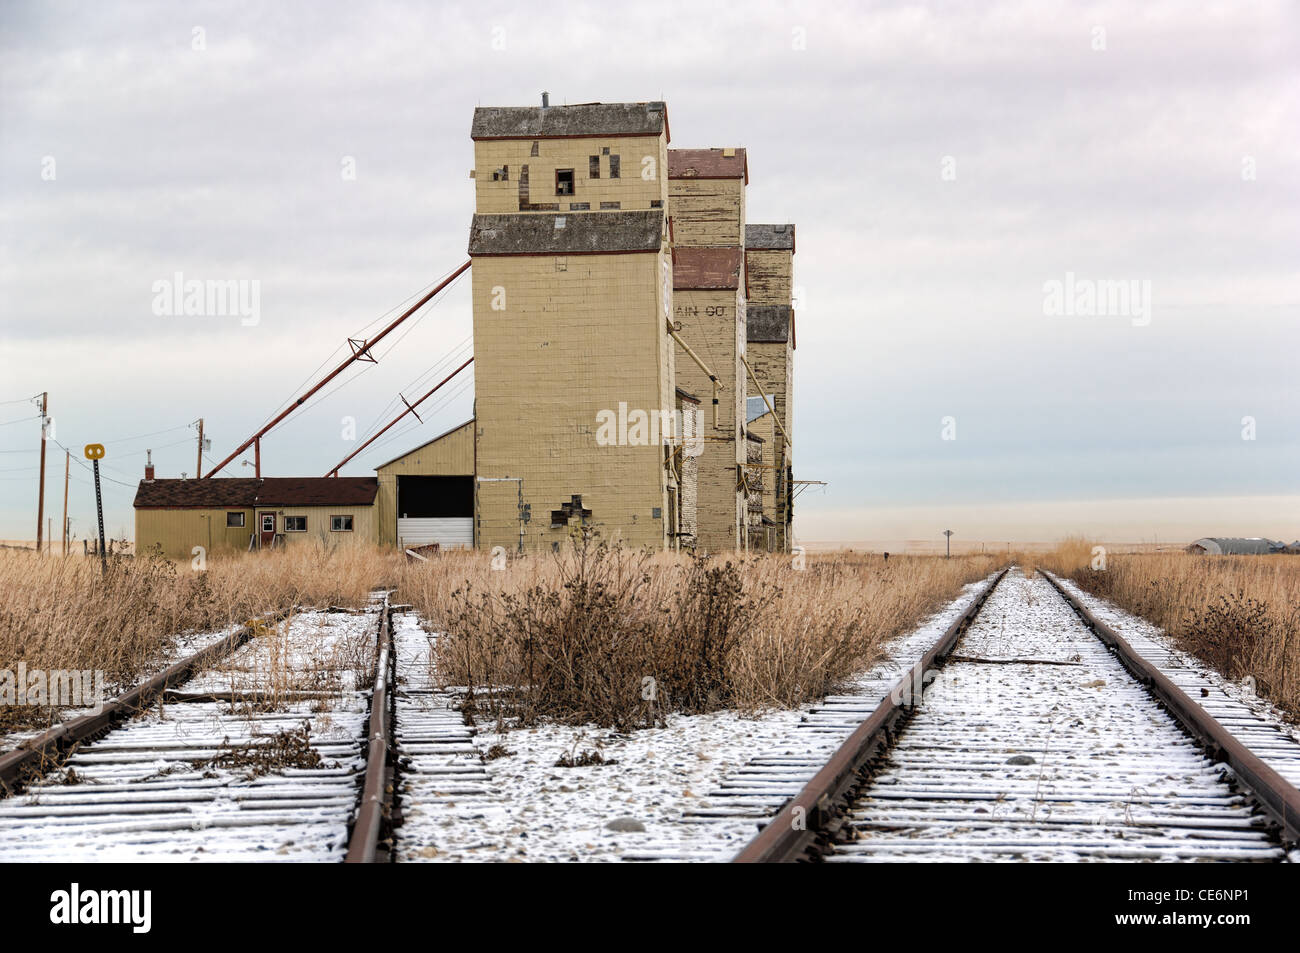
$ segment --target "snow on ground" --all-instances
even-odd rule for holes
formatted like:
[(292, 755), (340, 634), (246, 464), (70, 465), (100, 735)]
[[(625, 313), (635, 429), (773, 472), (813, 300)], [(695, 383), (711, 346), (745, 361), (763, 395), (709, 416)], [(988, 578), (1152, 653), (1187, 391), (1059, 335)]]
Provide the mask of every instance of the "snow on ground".
[[(185, 694), (230, 692), (261, 697), (265, 703), (232, 705), (224, 701), (173, 701), (157, 705), (72, 754), (63, 770), (53, 772), (22, 794), (0, 801), (0, 862), (91, 861), (342, 860), (362, 769), (369, 696), (364, 664), (374, 654), (377, 608), (361, 614), (303, 612), (248, 642), (214, 668), (201, 673), (178, 689)], [(306, 746), (291, 746), (262, 771), (253, 758), (255, 750), (276, 751), (271, 741), (305, 731)]]
[(1230, 728), (1237, 737), (1293, 784), (1300, 785), (1300, 750), (1293, 743), (1300, 744), (1300, 725), (1287, 722), (1282, 712), (1244, 683), (1234, 681), (1213, 670), (1204, 662), (1182, 651), (1164, 630), (1087, 592), (1068, 579), (1060, 578), (1062, 584), (1102, 621), (1124, 637), (1140, 655), (1155, 665), (1199, 704)]
[[(242, 628), (242, 624), (235, 624), (220, 630), (186, 633), (176, 636), (165, 646), (159, 658), (143, 668), (137, 677), (129, 682), (104, 682), (104, 702), (125, 693), (178, 661), (203, 649)], [(0, 753), (14, 750), (28, 740), (56, 725), (71, 721), (84, 715), (94, 713), (90, 707), (67, 707), (58, 710), (58, 719), (47, 724), (13, 731), (0, 735)]]
[[(443, 772), (455, 767), (475, 781), (408, 779), (403, 796), (405, 819), (399, 831), (399, 859), (406, 861), (613, 861), (651, 846), (674, 845), (683, 856), (709, 861), (728, 861), (758, 830), (753, 819), (734, 818), (709, 823), (683, 822), (684, 812), (710, 807), (710, 795), (726, 777), (758, 754), (830, 752), (850, 733), (798, 730), (811, 706), (746, 716), (730, 712), (671, 716), (668, 728), (642, 729), (625, 736), (592, 726), (548, 725), (496, 733), (494, 723), (479, 724), (472, 740), (457, 739), (459, 753), (425, 757), (437, 761), (429, 770)], [(984, 581), (968, 585), (953, 602), (887, 648), (891, 656), (858, 678), (848, 691), (878, 701), (886, 689), (949, 626)], [(429, 640), (413, 616), (398, 616), (399, 668), (411, 671), (426, 666)], [(556, 768), (556, 760), (592, 750), (617, 763), (575, 768)], [(451, 716), (457, 699), (451, 695), (430, 690), (421, 703), (425, 712), (436, 708)], [(485, 762), (481, 757), (494, 745), (504, 746), (508, 754)], [(417, 756), (412, 765), (417, 772), (430, 762)]]

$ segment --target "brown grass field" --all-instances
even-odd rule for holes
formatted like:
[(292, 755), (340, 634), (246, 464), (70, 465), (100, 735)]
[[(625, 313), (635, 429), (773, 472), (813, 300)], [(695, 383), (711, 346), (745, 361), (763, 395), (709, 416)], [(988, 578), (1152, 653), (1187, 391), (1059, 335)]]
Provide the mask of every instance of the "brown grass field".
[(393, 587), (441, 632), (438, 661), (444, 680), (474, 689), (477, 703), (528, 721), (544, 716), (622, 726), (653, 722), (667, 712), (790, 705), (823, 695), (877, 658), (881, 645), (954, 597), (962, 585), (991, 573), (999, 561), (992, 556), (955, 559), (845, 555), (809, 556), (806, 569), (794, 569), (790, 556), (698, 561), (687, 557), (614, 550), (590, 541), (562, 554), (511, 559), (502, 571), (494, 571), (486, 554), (452, 551), (423, 564), (372, 546), (324, 549), (302, 544), (288, 551), (212, 558), (201, 573), (184, 564), (143, 557), (113, 559), (106, 577), (95, 559), (45, 557), (22, 551), (0, 551), (0, 669), (102, 669), (112, 686), (125, 687), (162, 660), (179, 633), (215, 630), (286, 606), (362, 605), (374, 587)]
[[(131, 684), (167, 657), (177, 634), (215, 630), (290, 606), (363, 605), (374, 587), (392, 587), (440, 633), (437, 662), (443, 682), (472, 689), (470, 702), (483, 712), (525, 724), (548, 718), (626, 728), (660, 722), (667, 713), (793, 706), (834, 691), (881, 656), (882, 646), (955, 597), (961, 587), (1012, 561), (1049, 568), (1169, 631), (1181, 645), (1234, 679), (1253, 675), (1261, 692), (1293, 715), (1300, 711), (1300, 556), (1204, 557), (1175, 553), (1112, 555), (1104, 573), (1090, 570), (1091, 544), (1073, 539), (1050, 553), (975, 554), (952, 557), (809, 554), (802, 569), (788, 556), (738, 556), (700, 560), (684, 556), (630, 552), (579, 539), (563, 554), (512, 558), (499, 572), (482, 553), (450, 552), (421, 564), (379, 547), (294, 547), (287, 551), (211, 558), (205, 571), (151, 557), (115, 558), (104, 576), (96, 559), (46, 557), (18, 550), (0, 550), (0, 669), (101, 669), (117, 689)], [(0, 715), (0, 724), (26, 721), (17, 710)]]

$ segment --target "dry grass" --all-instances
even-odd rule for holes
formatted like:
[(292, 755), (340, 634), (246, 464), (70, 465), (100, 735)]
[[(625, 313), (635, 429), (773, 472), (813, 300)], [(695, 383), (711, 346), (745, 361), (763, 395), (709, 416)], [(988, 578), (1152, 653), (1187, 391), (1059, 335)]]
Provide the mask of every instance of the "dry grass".
[(806, 570), (795, 569), (788, 555), (706, 560), (614, 550), (587, 539), (560, 554), (512, 560), (504, 571), (492, 571), (480, 555), (451, 555), (406, 573), (400, 590), (444, 635), (437, 644), (437, 665), (443, 681), (469, 688), (475, 706), (500, 718), (528, 724), (542, 717), (625, 728), (658, 723), (668, 711), (752, 710), (797, 704), (826, 695), (877, 659), (883, 641), (906, 630), (953, 597), (964, 583), (981, 578), (998, 566), (999, 557), (919, 558), (840, 555), (808, 558)]
[(1105, 570), (1092, 569), (1092, 543), (1073, 538), (1052, 554), (1038, 557), (1041, 565), (1069, 578), (1091, 592), (1163, 628), (1184, 649), (1232, 679), (1254, 677), (1257, 690), (1294, 718), (1300, 717), (1300, 555), (1206, 556), (1175, 552), (1107, 556)]
[[(166, 658), (178, 634), (222, 629), (266, 612), (295, 606), (364, 605), (372, 588), (400, 574), (401, 558), (393, 552), (370, 547), (328, 548), (303, 544), (286, 551), (211, 558), (206, 571), (194, 572), (187, 563), (144, 557), (110, 559), (107, 575), (96, 559), (50, 557), (11, 549), (0, 553), (0, 670), (15, 670), (20, 661), (29, 669), (103, 670), (111, 687), (131, 685)], [(0, 727), (39, 723), (29, 708), (0, 709)]]
[[(180, 633), (220, 629), (268, 611), (296, 606), (362, 606), (376, 586), (396, 587), (398, 600), (413, 603), (445, 637), (439, 640), (438, 664), (443, 682), (473, 688), (470, 698), (501, 716), (531, 721), (546, 717), (628, 727), (661, 721), (667, 711), (750, 710), (796, 704), (823, 696), (878, 659), (883, 641), (906, 630), (956, 595), (962, 585), (993, 572), (1004, 557), (891, 557), (845, 554), (807, 557), (807, 569), (795, 569), (789, 555), (697, 561), (683, 556), (610, 550), (589, 539), (564, 554), (512, 558), (503, 571), (493, 571), (484, 552), (448, 552), (428, 562), (409, 562), (392, 550), (361, 546), (332, 549), (302, 544), (280, 552), (210, 558), (206, 572), (148, 556), (115, 559), (104, 576), (97, 561), (0, 552), (0, 669), (100, 669), (114, 687), (131, 684), (166, 659)], [(361, 669), (362, 658), (324, 659), (321, 670)], [(291, 681), (268, 670), (267, 690)]]

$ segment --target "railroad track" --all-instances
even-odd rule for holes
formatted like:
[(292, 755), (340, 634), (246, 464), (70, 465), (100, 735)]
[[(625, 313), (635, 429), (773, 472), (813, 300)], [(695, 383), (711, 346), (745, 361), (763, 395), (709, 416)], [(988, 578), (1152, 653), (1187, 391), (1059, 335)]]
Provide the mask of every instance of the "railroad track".
[(391, 756), (394, 673), (387, 594), (380, 594), (362, 613), (303, 612), (293, 616), (273, 636), (253, 639), (251, 629), (234, 634), (105, 706), (103, 713), (56, 727), (0, 759), (1, 776), (12, 794), (0, 802), (0, 861), (225, 860), (294, 860), (368, 862), (387, 860), (395, 764)]
[[(722, 791), (771, 818), (735, 859), (739, 862), (953, 860), (1199, 860), (1276, 861), (1299, 858), (1300, 794), (1288, 779), (1300, 774), (1300, 745), (1188, 671), (1166, 675), (1159, 658), (1144, 658), (1119, 634), (1096, 619), (1076, 596), (1047, 575), (1001, 574), (871, 710), (861, 695), (813, 711), (809, 724), (840, 732), (846, 711), (854, 711), (860, 722), (842, 745), (814, 768), (798, 755), (756, 759)], [(773, 817), (769, 805), (779, 797), (785, 804)]]

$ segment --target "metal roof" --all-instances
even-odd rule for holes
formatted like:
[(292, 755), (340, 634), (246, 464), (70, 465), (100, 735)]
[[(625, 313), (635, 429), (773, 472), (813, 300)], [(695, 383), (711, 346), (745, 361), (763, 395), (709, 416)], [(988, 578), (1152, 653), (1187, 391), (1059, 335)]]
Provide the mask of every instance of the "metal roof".
[(783, 343), (788, 342), (791, 324), (791, 308), (787, 305), (751, 305), (746, 309), (747, 343)]
[(745, 245), (747, 250), (784, 250), (795, 251), (795, 224), (747, 224), (745, 228)]
[(1265, 538), (1206, 538), (1197, 539), (1190, 548), (1200, 548), (1210, 554), (1266, 554), (1284, 548), (1285, 544)]
[(469, 254), (473, 256), (544, 254), (584, 254), (659, 251), (662, 242), (664, 213), (661, 209), (648, 210), (564, 213), (531, 213), (475, 214), (471, 226)]
[(378, 477), (313, 477), (309, 478), (261, 478), (162, 479), (139, 482), (134, 502), (134, 508), (205, 508), (273, 506), (349, 506), (373, 504), (378, 490)]
[(739, 178), (748, 184), (747, 152), (744, 148), (726, 149), (712, 148), (708, 149), (668, 149), (669, 179), (697, 178), (710, 179)]
[(675, 290), (736, 290), (739, 286), (744, 254), (739, 247), (679, 247), (674, 250), (673, 275)]
[(479, 107), (475, 109), (471, 127), (471, 139), (491, 139), (623, 136), (656, 136), (667, 130), (666, 104), (659, 101), (635, 103), (594, 103), (540, 107)]
[[(750, 423), (769, 412), (762, 396), (746, 396), (746, 424)], [(767, 394), (767, 398), (775, 407), (775, 394)]]

